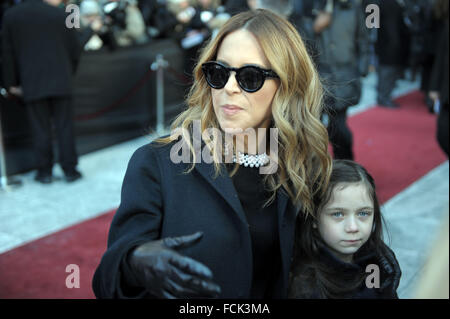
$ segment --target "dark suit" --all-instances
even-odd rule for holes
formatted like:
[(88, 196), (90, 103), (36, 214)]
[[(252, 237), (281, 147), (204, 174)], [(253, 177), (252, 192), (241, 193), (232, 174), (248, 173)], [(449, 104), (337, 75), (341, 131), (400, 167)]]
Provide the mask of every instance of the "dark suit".
[(437, 130), (436, 135), (439, 145), (446, 154), (449, 155), (449, 97), (448, 95), (449, 85), (449, 22), (448, 15), (443, 24), (436, 52), (436, 58), (433, 67), (430, 82), (430, 90), (439, 91), (441, 107), (437, 121)]
[[(201, 231), (205, 234), (200, 242), (191, 247), (178, 250), (183, 254), (201, 262), (211, 269), (214, 281), (220, 285), (222, 290), (220, 298), (249, 298), (252, 281), (252, 251), (250, 234), (246, 217), (231, 179), (227, 174), (214, 178), (214, 164), (198, 163), (190, 174), (182, 174), (191, 164), (174, 164), (169, 157), (173, 143), (164, 146), (146, 145), (137, 150), (130, 160), (123, 184), (121, 203), (111, 224), (108, 241), (108, 247), (95, 273), (93, 280), (93, 289), (97, 298), (151, 297), (142, 290), (130, 296), (128, 288), (124, 282), (122, 273), (131, 270), (123, 265), (123, 260), (133, 247), (149, 241), (166, 237), (186, 235)], [(277, 193), (278, 223), (281, 257), (281, 266), (272, 295), (276, 298), (285, 298), (287, 294), (288, 273), (290, 268), (294, 237), (294, 223), (296, 210), (285, 192), (281, 190)], [(275, 261), (267, 260), (269, 264)]]
[(36, 166), (42, 171), (50, 171), (53, 164), (52, 159), (51, 127), (50, 116), (54, 117), (60, 148), (60, 163), (65, 172), (75, 168), (77, 161), (73, 132), (73, 126), (71, 102), (71, 84), (81, 51), (81, 44), (75, 29), (70, 29), (65, 26), (66, 15), (64, 10), (52, 6), (39, 0), (28, 0), (6, 11), (3, 21), (3, 74), (5, 87), (21, 86), (23, 91), (23, 99), (27, 105), (34, 138), (35, 151), (37, 156)]
[(64, 10), (52, 6), (39, 0), (27, 0), (27, 1), (11, 8), (6, 11), (3, 21), (3, 44), (4, 84), (6, 88), (20, 85), (23, 89), (25, 102), (56, 96), (67, 96), (71, 94), (71, 78), (76, 69), (81, 49), (75, 29), (66, 28), (65, 23), (66, 15)]
[(378, 67), (377, 103), (380, 105), (388, 105), (392, 104), (391, 98), (391, 94), (395, 86), (396, 81), (401, 78), (404, 69), (409, 61), (410, 43), (410, 36), (407, 28), (403, 21), (403, 9), (396, 0), (389, 1), (376, 1), (380, 8), (380, 27), (377, 31), (377, 40), (375, 46), (375, 50), (378, 57), (379, 66)]

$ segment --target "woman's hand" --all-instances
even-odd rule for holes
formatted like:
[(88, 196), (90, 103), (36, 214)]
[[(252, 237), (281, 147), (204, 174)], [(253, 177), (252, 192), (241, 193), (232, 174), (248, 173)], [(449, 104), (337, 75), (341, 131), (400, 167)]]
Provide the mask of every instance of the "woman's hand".
[(200, 232), (189, 235), (178, 237), (170, 237), (155, 241), (148, 242), (134, 249), (129, 258), (129, 264), (134, 271), (135, 279), (135, 284), (146, 288), (148, 292), (157, 297), (170, 299), (177, 298), (213, 298), (218, 296), (221, 291), (220, 287), (212, 281), (213, 274), (210, 269), (201, 263), (178, 253), (176, 249), (193, 245), (204, 235)]
[(313, 27), (314, 32), (317, 34), (319, 34), (331, 24), (332, 18), (331, 14), (323, 11), (319, 13), (315, 19)]

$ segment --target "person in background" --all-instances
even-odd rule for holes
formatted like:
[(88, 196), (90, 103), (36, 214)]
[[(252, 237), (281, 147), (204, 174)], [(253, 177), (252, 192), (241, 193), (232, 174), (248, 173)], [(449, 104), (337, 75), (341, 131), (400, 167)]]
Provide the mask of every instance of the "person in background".
[(84, 50), (96, 50), (100, 49), (103, 45), (103, 41), (99, 35), (103, 27), (103, 24), (101, 8), (96, 0), (83, 0), (80, 5), (80, 17), (82, 28), (86, 30), (82, 36), (84, 39), (82, 40), (83, 44), (85, 41)]
[[(325, 116), (327, 120), (329, 136), (333, 149), (335, 159), (354, 159), (353, 148), (353, 135), (347, 124), (347, 110), (352, 106), (358, 104), (362, 91), (361, 78), (367, 75), (369, 66), (370, 44), (369, 31), (365, 24), (365, 13), (359, 0), (327, 0), (320, 8), (307, 1), (302, 1), (301, 12), (296, 6), (292, 19), (296, 20), (299, 28), (310, 41), (310, 52), (314, 57), (327, 89), (326, 109)], [(312, 14), (307, 14), (311, 10), (315, 11), (313, 19), (309, 18)]]
[(226, 0), (224, 6), (225, 4), (225, 11), (231, 15), (232, 16), (237, 14), (251, 9), (251, 7), (248, 3), (252, 4), (255, 0)]
[(111, 0), (103, 6), (107, 21), (109, 20), (109, 27), (114, 37), (117, 47), (125, 47), (133, 45), (146, 43), (148, 41), (148, 37), (145, 22), (138, 6), (136, 0)]
[(175, 16), (168, 8), (168, 4), (169, 0), (138, 0), (138, 6), (141, 12), (146, 25), (149, 36), (153, 39), (162, 39), (171, 37), (177, 24), (177, 20)]
[(217, 31), (229, 18), (229, 14), (225, 13), (223, 8), (218, 0), (200, 0), (195, 2), (183, 1), (178, 1), (178, 8), (174, 9), (177, 18), (180, 23), (179, 32), (179, 38), (180, 44), (183, 50), (184, 58), (184, 74), (192, 80), (192, 74), (198, 55), (200, 49), (209, 38), (213, 36)]
[(72, 182), (81, 178), (81, 174), (76, 168), (78, 160), (75, 144), (72, 105), (72, 77), (76, 70), (82, 49), (78, 34), (74, 29), (65, 26), (66, 15), (63, 9), (58, 8), (62, 0), (28, 0), (7, 10), (3, 19), (3, 72), (4, 84), (11, 94), (21, 95), (27, 107), (32, 132), (37, 172), (35, 180), (41, 183), (51, 183), (53, 162), (52, 121), (55, 125), (59, 151), (59, 163), (64, 172), (66, 182)]
[(435, 55), (436, 56), (430, 78), (430, 89), (429, 96), (431, 100), (433, 100), (435, 106), (435, 112), (438, 113), (436, 137), (441, 149), (445, 152), (448, 158), (449, 152), (449, 98), (448, 94), (449, 86), (449, 20), (448, 1), (437, 1), (441, 5), (436, 8), (436, 14), (444, 21), (440, 31), (440, 37)]
[(395, 87), (396, 81), (402, 77), (405, 69), (408, 65), (409, 60), (410, 40), (410, 34), (403, 20), (403, 13), (402, 0), (383, 1), (379, 0), (374, 2), (379, 6), (380, 12), (380, 27), (377, 31), (377, 40), (375, 46), (375, 51), (378, 58), (378, 65), (377, 72), (378, 76), (377, 93), (377, 102), (378, 106), (389, 108), (398, 108), (398, 106), (391, 98), (391, 93)]

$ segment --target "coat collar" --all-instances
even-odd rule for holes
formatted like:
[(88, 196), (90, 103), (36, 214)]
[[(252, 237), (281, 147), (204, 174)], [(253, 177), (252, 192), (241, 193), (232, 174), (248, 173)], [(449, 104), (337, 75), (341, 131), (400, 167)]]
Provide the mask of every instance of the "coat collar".
[[(200, 162), (195, 164), (195, 168), (225, 200), (237, 214), (241, 221), (248, 225), (247, 219), (232, 181), (228, 174), (227, 170), (224, 164), (221, 164), (221, 173), (215, 178), (215, 169), (213, 163), (207, 163), (202, 160)], [(286, 191), (281, 186), (277, 191), (276, 198), (277, 202), (278, 222), (281, 226), (285, 215), (287, 206), (289, 201), (289, 197)], [(191, 130), (191, 136), (193, 136), (193, 142), (201, 145), (201, 149), (205, 148), (205, 143), (201, 137), (194, 135)], [(301, 208), (300, 206), (295, 206), (295, 214), (297, 214)]]
[(337, 271), (352, 272), (357, 272), (364, 271), (367, 265), (376, 255), (374, 251), (369, 249), (366, 242), (354, 255), (354, 261), (350, 263), (342, 261), (334, 255), (329, 248), (322, 244), (319, 246), (320, 253), (319, 257), (322, 262), (328, 265), (332, 265)]
[(203, 161), (195, 164), (195, 168), (200, 174), (225, 200), (237, 214), (241, 221), (248, 224), (241, 204), (231, 179), (228, 175), (226, 169), (222, 163), (221, 167), (221, 171), (219, 175), (215, 178), (215, 173), (214, 164), (209, 164)]

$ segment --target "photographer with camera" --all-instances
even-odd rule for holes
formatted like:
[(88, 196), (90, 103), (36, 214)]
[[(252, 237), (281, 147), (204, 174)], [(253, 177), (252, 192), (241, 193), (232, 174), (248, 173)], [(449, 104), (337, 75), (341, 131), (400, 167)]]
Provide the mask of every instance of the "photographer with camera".
[(102, 8), (104, 16), (104, 23), (113, 36), (114, 43), (110, 43), (114, 47), (124, 47), (144, 43), (148, 41), (148, 37), (146, 32), (146, 28), (144, 20), (136, 0), (111, 0), (103, 4)]
[(85, 50), (98, 50), (103, 46), (104, 42), (102, 38), (104, 37), (107, 30), (103, 22), (103, 18), (101, 14), (101, 8), (96, 0), (83, 0), (80, 5), (80, 15), (83, 32), (81, 33), (82, 35)]
[(152, 38), (160, 39), (164, 38), (168, 38), (173, 35), (174, 30), (178, 22), (175, 16), (168, 8), (167, 4), (168, 0), (139, 0), (138, 6), (142, 14), (145, 23), (147, 28), (148, 35)]
[(191, 77), (197, 54), (203, 43), (213, 36), (214, 32), (224, 24), (229, 19), (230, 15), (224, 11), (224, 7), (220, 5), (220, 1), (216, 0), (208, 0), (188, 1), (187, 0), (178, 2), (176, 7), (171, 6), (171, 11), (175, 13), (179, 24), (176, 29), (180, 43), (184, 53), (184, 72), (187, 76)]

